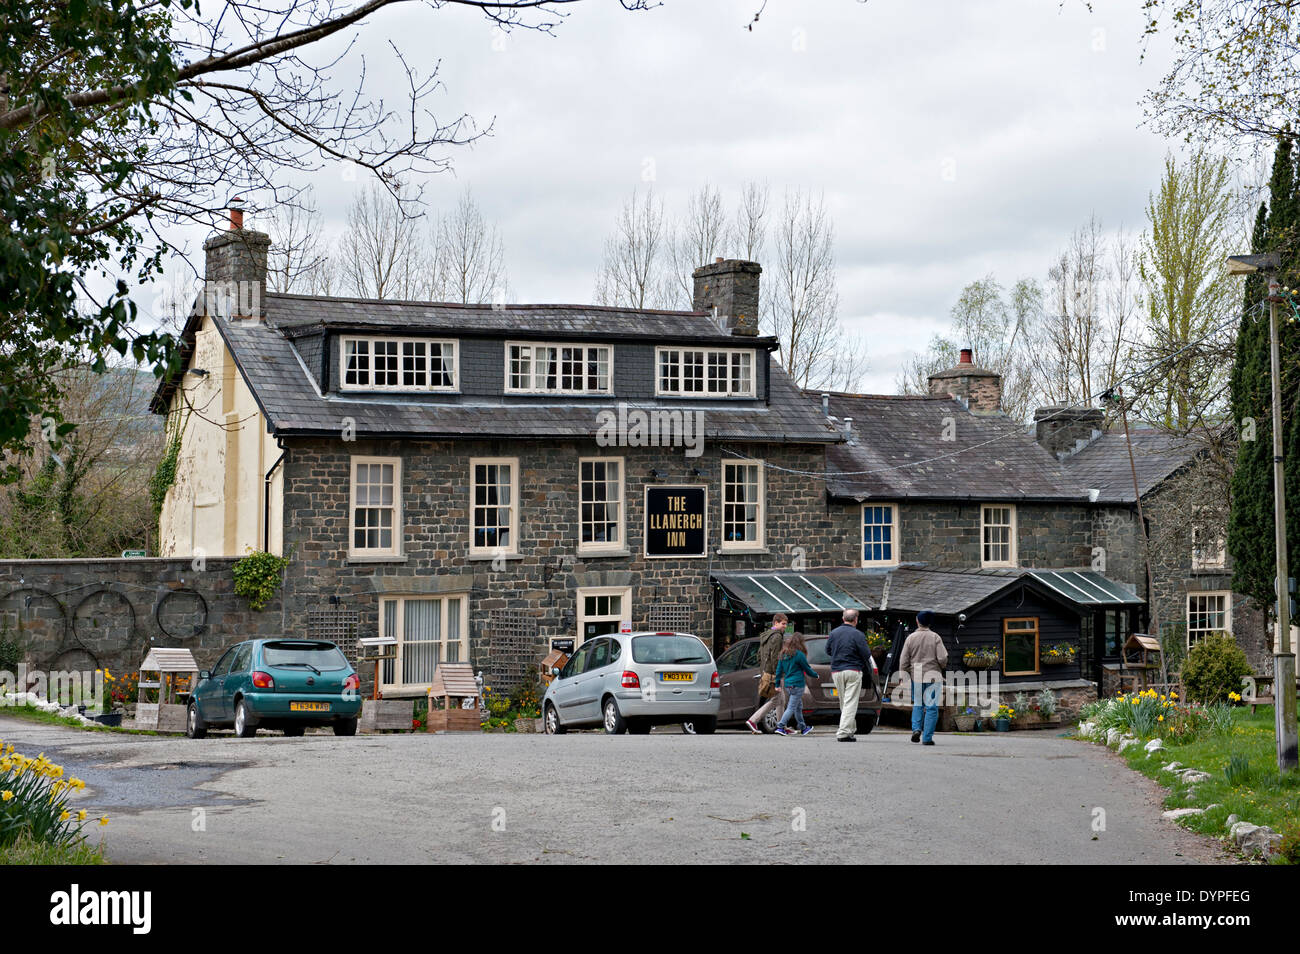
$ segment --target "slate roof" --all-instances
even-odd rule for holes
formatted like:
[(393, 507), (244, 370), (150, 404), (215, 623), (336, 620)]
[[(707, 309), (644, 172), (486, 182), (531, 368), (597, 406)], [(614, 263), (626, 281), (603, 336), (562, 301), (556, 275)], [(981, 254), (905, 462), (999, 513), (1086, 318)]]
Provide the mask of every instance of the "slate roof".
[[(332, 330), (354, 330), (444, 332), (462, 336), (561, 337), (569, 339), (617, 340), (621, 338), (679, 340), (736, 347), (737, 338), (721, 329), (708, 313), (635, 309), (587, 305), (510, 304), (506, 305), (441, 303), (295, 295), (271, 293), (266, 296), (268, 321), (291, 337), (328, 328)], [(746, 339), (745, 346), (775, 348), (775, 338), (754, 337)]]
[[(830, 414), (840, 422), (852, 418), (851, 441), (826, 448), (828, 492), (834, 497), (858, 500), (1087, 500), (1085, 492), (1048, 451), (1039, 446), (1022, 426), (1002, 415), (972, 414), (960, 401), (947, 397), (830, 394)], [(953, 441), (942, 439), (951, 430)]]
[[(1060, 464), (1072, 482), (1082, 488), (1098, 490), (1098, 502), (1136, 502), (1127, 444), (1123, 432), (1106, 432)], [(1202, 447), (1194, 439), (1168, 431), (1149, 429), (1130, 429), (1133, 446), (1133, 464), (1136, 468), (1140, 493), (1144, 497), (1170, 476), (1193, 462)]]
[[(408, 394), (323, 394), (296, 351), (289, 336), (326, 323), (332, 328), (360, 328), (366, 316), (406, 322), (425, 314), (431, 324), (390, 324), (383, 327), (457, 334), (520, 335), (525, 330), (546, 335), (583, 336), (615, 340), (622, 334), (645, 340), (659, 334), (700, 343), (767, 347), (770, 338), (743, 339), (719, 332), (710, 315), (702, 313), (635, 311), (583, 306), (512, 306), (500, 312), (480, 306), (374, 302), (268, 294), (265, 320), (212, 318), (272, 430), (278, 436), (338, 436), (345, 418), (351, 418), (358, 437), (483, 437), (592, 438), (599, 427), (597, 411), (622, 402), (631, 408), (703, 410), (705, 439), (789, 443), (828, 443), (841, 438), (774, 362), (771, 368), (767, 402), (668, 401), (522, 396), (461, 397), (451, 401)], [(152, 405), (156, 411), (165, 410), (182, 371), (160, 383)], [(182, 333), (184, 368), (201, 318), (192, 317)], [(449, 325), (450, 316), (459, 316), (460, 326)], [(481, 319), (494, 325), (475, 325)]]

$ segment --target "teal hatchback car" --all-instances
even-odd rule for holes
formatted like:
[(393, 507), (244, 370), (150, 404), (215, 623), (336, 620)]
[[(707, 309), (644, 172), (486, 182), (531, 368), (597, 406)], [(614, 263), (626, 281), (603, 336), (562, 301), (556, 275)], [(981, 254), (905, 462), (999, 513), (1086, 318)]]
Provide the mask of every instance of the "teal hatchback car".
[(239, 737), (253, 737), (259, 728), (279, 729), (289, 736), (301, 736), (307, 727), (331, 726), (336, 736), (354, 736), (361, 707), (359, 677), (335, 643), (318, 640), (281, 638), (248, 640), (228, 649), (211, 671), (201, 671), (188, 707), (187, 736), (202, 739), (212, 727), (232, 727)]

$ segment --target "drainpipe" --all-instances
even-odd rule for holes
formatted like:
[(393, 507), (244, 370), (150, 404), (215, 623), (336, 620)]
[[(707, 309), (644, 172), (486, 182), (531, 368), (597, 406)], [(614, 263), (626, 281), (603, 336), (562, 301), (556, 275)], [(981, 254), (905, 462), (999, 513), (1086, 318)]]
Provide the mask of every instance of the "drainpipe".
[(282, 462), (286, 453), (281, 440), (277, 437), (276, 444), (281, 450), (281, 454), (265, 475), (263, 492), (264, 502), (263, 525), (264, 536), (263, 547), (264, 552), (269, 552), (269, 543), (270, 529), (269, 525), (270, 513), (270, 497), (272, 477)]

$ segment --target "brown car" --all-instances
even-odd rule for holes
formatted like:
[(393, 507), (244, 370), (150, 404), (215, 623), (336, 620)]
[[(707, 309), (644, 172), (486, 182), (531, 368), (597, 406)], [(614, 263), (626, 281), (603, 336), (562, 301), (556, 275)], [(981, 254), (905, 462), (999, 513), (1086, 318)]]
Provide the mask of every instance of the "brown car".
[[(758, 690), (761, 673), (759, 666), (759, 638), (751, 637), (733, 644), (716, 661), (720, 681), (721, 699), (718, 723), (742, 723), (759, 707)], [(827, 636), (808, 636), (806, 640), (810, 665), (822, 676), (819, 680), (807, 682), (804, 697), (804, 717), (807, 722), (838, 722), (840, 709), (830, 670), (830, 659), (826, 651)], [(866, 735), (874, 728), (881, 705), (881, 696), (878, 685), (878, 674), (873, 673), (872, 678), (864, 679), (858, 713), (858, 731)], [(779, 705), (769, 709), (759, 727), (766, 733), (774, 732), (784, 707)]]

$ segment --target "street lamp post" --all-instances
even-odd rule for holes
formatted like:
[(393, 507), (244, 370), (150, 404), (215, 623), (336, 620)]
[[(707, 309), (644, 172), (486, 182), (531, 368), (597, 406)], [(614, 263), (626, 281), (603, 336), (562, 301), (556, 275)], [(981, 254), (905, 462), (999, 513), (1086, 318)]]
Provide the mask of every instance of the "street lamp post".
[(1282, 771), (1297, 768), (1297, 746), (1296, 669), (1290, 643), (1290, 598), (1288, 574), (1281, 394), (1280, 349), (1277, 305), (1281, 298), (1277, 276), (1281, 263), (1277, 253), (1228, 257), (1229, 273), (1243, 275), (1265, 272), (1269, 278), (1269, 307), (1275, 521), (1277, 620), (1277, 634), (1274, 645), (1275, 724), (1278, 768)]

